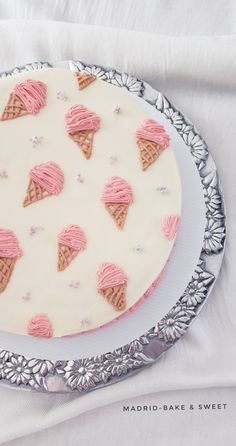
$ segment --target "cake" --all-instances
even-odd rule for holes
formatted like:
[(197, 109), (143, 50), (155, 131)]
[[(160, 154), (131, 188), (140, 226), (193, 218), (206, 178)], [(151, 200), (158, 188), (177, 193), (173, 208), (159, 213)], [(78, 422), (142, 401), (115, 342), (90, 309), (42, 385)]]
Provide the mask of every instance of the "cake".
[(181, 183), (172, 141), (165, 124), (149, 114), (143, 104), (128, 92), (85, 73), (73, 73), (67, 69), (47, 69), (24, 72), (0, 80), (0, 199), (1, 205), (0, 240), (0, 330), (17, 334), (47, 338), (81, 334), (99, 329), (123, 317), (128, 317), (129, 311), (136, 311), (149, 296), (153, 287), (157, 286), (168, 265), (169, 258), (175, 255), (175, 243), (181, 215)]

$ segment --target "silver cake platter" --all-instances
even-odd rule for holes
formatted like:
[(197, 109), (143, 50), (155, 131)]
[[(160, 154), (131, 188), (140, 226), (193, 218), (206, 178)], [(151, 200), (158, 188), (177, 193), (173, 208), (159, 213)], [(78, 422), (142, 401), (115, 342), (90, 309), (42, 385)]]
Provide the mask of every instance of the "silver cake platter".
[(164, 317), (145, 333), (131, 342), (115, 350), (97, 356), (80, 358), (73, 360), (59, 360), (40, 359), (24, 356), (5, 349), (0, 351), (0, 377), (1, 383), (24, 389), (46, 392), (86, 392), (115, 383), (149, 366), (178, 341), (184, 334), (198, 315), (210, 293), (218, 276), (222, 261), (224, 251), (225, 233), (225, 212), (223, 196), (217, 173), (217, 168), (205, 142), (191, 122), (177, 109), (172, 105), (168, 99), (145, 82), (125, 73), (121, 73), (113, 69), (99, 66), (86, 64), (80, 61), (70, 61), (61, 63), (35, 62), (0, 74), (1, 79), (21, 72), (62, 66), (73, 71), (80, 71), (89, 73), (108, 83), (128, 90), (131, 94), (136, 95), (162, 114), (180, 135), (192, 156), (201, 181), (204, 194), (206, 224), (200, 257), (193, 271), (191, 279), (182, 295), (176, 297), (176, 303)]

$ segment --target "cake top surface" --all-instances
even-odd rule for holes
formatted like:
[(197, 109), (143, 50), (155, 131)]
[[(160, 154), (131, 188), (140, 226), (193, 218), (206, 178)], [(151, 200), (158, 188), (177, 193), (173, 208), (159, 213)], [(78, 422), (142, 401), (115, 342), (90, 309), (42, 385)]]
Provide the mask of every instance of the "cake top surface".
[[(12, 269), (7, 285), (0, 295), (0, 330), (37, 336), (63, 336), (95, 329), (114, 320), (135, 307), (163, 270), (172, 250), (181, 211), (181, 185), (171, 140), (163, 123), (150, 116), (140, 102), (123, 90), (97, 79), (80, 89), (77, 79), (72, 72), (61, 69), (49, 69), (18, 74), (0, 81), (0, 109), (4, 120), (0, 121), (1, 149), (0, 171), (7, 173), (0, 178), (1, 220), (0, 225), (0, 260), (4, 268)], [(9, 118), (13, 103), (20, 115)]]

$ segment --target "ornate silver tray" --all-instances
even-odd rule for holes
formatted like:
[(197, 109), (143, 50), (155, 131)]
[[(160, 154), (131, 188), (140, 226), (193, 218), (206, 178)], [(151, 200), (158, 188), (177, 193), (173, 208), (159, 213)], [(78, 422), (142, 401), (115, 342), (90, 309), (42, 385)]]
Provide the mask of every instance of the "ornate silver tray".
[[(79, 61), (70, 61), (66, 63), (69, 70), (88, 72), (107, 82), (122, 88), (126, 88), (130, 93), (140, 97), (166, 117), (183, 139), (194, 159), (201, 181), (204, 192), (206, 219), (205, 233), (200, 256), (190, 281), (184, 292), (167, 314), (145, 333), (128, 344), (110, 352), (97, 356), (66, 361), (62, 360), (53, 361), (34, 358), (28, 358), (10, 351), (0, 350), (0, 379), (2, 383), (17, 386), (24, 389), (46, 392), (84, 392), (115, 383), (120, 380), (130, 376), (156, 361), (158, 357), (172, 346), (186, 332), (190, 325), (199, 313), (211, 291), (219, 272), (223, 256), (225, 236), (225, 215), (224, 202), (215, 164), (208, 150), (207, 145), (192, 123), (159, 92), (150, 87), (147, 83), (125, 73), (121, 73), (113, 69), (101, 67), (96, 65), (88, 65)], [(59, 67), (59, 63), (35, 62), (0, 74), (0, 79), (23, 71), (43, 69), (49, 67)]]

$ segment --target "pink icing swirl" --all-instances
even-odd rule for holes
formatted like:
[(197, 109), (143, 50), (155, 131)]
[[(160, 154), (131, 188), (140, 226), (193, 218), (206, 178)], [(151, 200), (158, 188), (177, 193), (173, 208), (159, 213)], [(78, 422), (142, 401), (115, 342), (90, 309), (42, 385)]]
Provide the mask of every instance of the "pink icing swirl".
[(126, 180), (116, 176), (114, 176), (105, 184), (102, 195), (102, 200), (105, 204), (108, 203), (116, 203), (131, 204), (133, 201), (133, 195), (131, 187)]
[(180, 220), (180, 216), (178, 215), (169, 215), (164, 218), (162, 227), (165, 235), (168, 239), (169, 240), (173, 240), (175, 237), (179, 226)]
[(47, 315), (42, 313), (34, 316), (29, 322), (27, 330), (27, 333), (32, 336), (38, 337), (49, 338), (53, 336), (53, 330), (52, 325)]
[(42, 107), (45, 106), (46, 102), (45, 97), (46, 99), (46, 92), (47, 86), (42, 82), (29, 79), (16, 85), (13, 90), (15, 94), (19, 97), (24, 104), (28, 113), (33, 115), (37, 114)]
[(65, 115), (65, 124), (68, 134), (73, 134), (80, 131), (86, 130), (97, 131), (100, 126), (100, 119), (94, 112), (90, 111), (82, 105), (73, 105), (68, 111)]
[(2, 257), (13, 258), (22, 256), (23, 253), (19, 246), (18, 240), (17, 239), (12, 231), (10, 230), (0, 228), (0, 257)]
[(154, 142), (158, 144), (163, 148), (167, 148), (169, 144), (170, 138), (168, 134), (165, 131), (164, 127), (154, 120), (152, 119), (148, 119), (142, 123), (140, 127), (136, 130), (136, 138), (139, 139), (146, 139), (146, 140)]
[(120, 267), (119, 268), (116, 264), (110, 263), (103, 263), (100, 267), (97, 272), (97, 285), (98, 289), (103, 289), (116, 286), (119, 285), (125, 284), (127, 282), (127, 278), (125, 274)]
[(33, 180), (46, 190), (49, 194), (56, 195), (60, 193), (63, 187), (64, 181), (64, 176), (59, 166), (55, 162), (49, 161), (51, 162), (44, 163), (36, 166), (30, 170), (30, 176), (32, 180)]
[(58, 236), (58, 243), (68, 246), (78, 251), (84, 250), (86, 246), (86, 239), (85, 235), (83, 231), (79, 226), (75, 225), (69, 225), (60, 232)]

